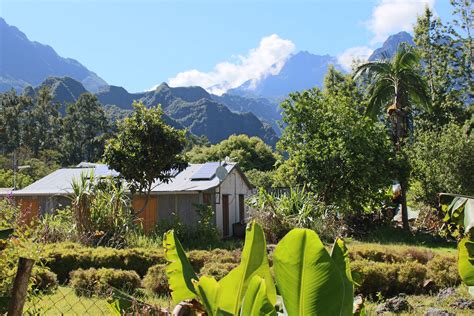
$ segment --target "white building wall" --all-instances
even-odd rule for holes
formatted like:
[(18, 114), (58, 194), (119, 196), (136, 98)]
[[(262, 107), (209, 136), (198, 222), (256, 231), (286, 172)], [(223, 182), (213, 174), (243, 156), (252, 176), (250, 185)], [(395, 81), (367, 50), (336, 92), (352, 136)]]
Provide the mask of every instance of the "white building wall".
[[(245, 182), (238, 171), (234, 168), (228, 175), (220, 185), (220, 204), (216, 204), (216, 223), (218, 228), (222, 234), (223, 228), (223, 200), (222, 195), (227, 194), (229, 197), (229, 234), (232, 235), (232, 224), (240, 221), (239, 216), (239, 195), (243, 193), (246, 197), (250, 193), (250, 189)], [(217, 187), (216, 190), (219, 190)]]

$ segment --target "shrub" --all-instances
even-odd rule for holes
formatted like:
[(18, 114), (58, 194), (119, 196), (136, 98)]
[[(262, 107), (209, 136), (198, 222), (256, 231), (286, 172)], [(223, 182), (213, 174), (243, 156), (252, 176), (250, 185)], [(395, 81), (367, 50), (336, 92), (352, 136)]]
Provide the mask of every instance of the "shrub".
[(160, 264), (152, 266), (148, 269), (147, 273), (142, 281), (143, 287), (151, 291), (156, 294), (161, 295), (169, 295), (170, 291), (166, 274), (166, 264)]
[(57, 275), (55, 273), (43, 268), (35, 267), (33, 270), (31, 279), (32, 281), (32, 290), (39, 292), (50, 292), (55, 289), (58, 285)]
[(217, 281), (218, 281), (228, 274), (231, 270), (235, 268), (238, 264), (234, 263), (230, 263), (208, 262), (203, 267), (200, 272), (201, 275), (205, 275), (214, 277)]
[(428, 262), (427, 265), (428, 274), (427, 277), (433, 281), (436, 287), (440, 288), (451, 287), (459, 285), (461, 281), (459, 275), (457, 267), (457, 261), (455, 256), (438, 255)]
[(417, 294), (424, 291), (423, 285), (426, 279), (427, 270), (422, 264), (416, 262), (396, 263), (375, 262), (366, 260), (358, 260), (351, 262), (351, 268), (360, 286), (356, 288), (356, 292), (370, 297), (374, 297), (379, 293), (384, 296), (393, 296), (403, 292), (407, 294)]
[(188, 253), (188, 256), (189, 260), (195, 271), (200, 271), (203, 266), (204, 266), (206, 262), (213, 260), (214, 254), (209, 251), (203, 250), (193, 250)]
[(101, 268), (110, 268), (126, 270), (133, 270), (141, 276), (145, 275), (149, 267), (157, 264), (166, 262), (164, 255), (161, 249), (143, 249), (139, 248), (125, 249), (119, 249), (99, 247), (95, 248), (82, 247), (77, 244), (66, 243), (66, 244), (53, 244), (45, 246), (45, 256), (46, 264), (51, 270), (57, 274), (58, 280), (62, 283), (68, 280), (70, 272), (78, 269)]
[(117, 269), (109, 269), (105, 268), (97, 269), (92, 268), (85, 270), (81, 269), (71, 272), (70, 279), (70, 284), (74, 289), (76, 294), (81, 296), (104, 295), (108, 294), (111, 287), (130, 293), (132, 293), (139, 287), (141, 282), (140, 278), (136, 272)]

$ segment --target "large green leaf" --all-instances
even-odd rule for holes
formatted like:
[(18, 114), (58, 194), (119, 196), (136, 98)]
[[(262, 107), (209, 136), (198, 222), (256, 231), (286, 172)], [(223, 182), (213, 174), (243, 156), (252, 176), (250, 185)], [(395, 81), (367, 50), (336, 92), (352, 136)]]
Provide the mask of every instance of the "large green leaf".
[(214, 316), (218, 315), (219, 309), (218, 305), (219, 297), (221, 293), (219, 290), (220, 286), (214, 278), (206, 276), (203, 276), (199, 278), (199, 280), (194, 282), (195, 288), (200, 301), (204, 306), (208, 315), (210, 316)]
[(293, 229), (278, 244), (274, 253), (274, 265), (276, 280), (279, 291), (283, 298), (285, 308), (289, 316), (320, 315), (346, 315), (347, 308), (347, 300), (341, 299), (352, 293), (347, 293), (343, 280), (343, 275), (314, 231), (306, 229)]
[(195, 298), (196, 294), (192, 280), (198, 280), (198, 279), (179, 241), (176, 237), (175, 232), (172, 230), (165, 233), (163, 241), (165, 256), (168, 262), (168, 265), (166, 269), (166, 273), (171, 291), (171, 295), (175, 304), (177, 304), (184, 300)]
[(341, 298), (343, 310), (342, 315), (348, 315), (352, 314), (353, 309), (354, 297), (354, 282), (352, 276), (350, 265), (349, 252), (344, 242), (341, 238), (337, 238), (334, 243), (331, 254), (331, 258), (342, 274), (344, 287), (343, 297)]
[(442, 194), (440, 198), (442, 204), (452, 198), (450, 204), (446, 208), (442, 208), (446, 211), (445, 221), (449, 221), (464, 228), (464, 233), (468, 233), (474, 226), (474, 199), (466, 197), (447, 194)]
[(464, 283), (469, 286), (474, 286), (474, 241), (469, 238), (471, 237), (466, 236), (459, 242), (458, 247), (458, 270), (461, 278)]
[(273, 304), (268, 300), (266, 285), (265, 280), (260, 277), (256, 275), (251, 279), (244, 297), (240, 314), (242, 316), (259, 316), (270, 315), (272, 316), (277, 315)]
[(253, 276), (257, 275), (264, 279), (266, 286), (267, 297), (273, 306), (276, 302), (276, 291), (268, 263), (265, 237), (262, 229), (258, 224), (252, 223), (248, 226), (246, 233), (245, 244), (242, 252), (240, 265), (234, 269), (227, 275), (219, 281), (220, 289), (224, 294), (219, 296), (219, 306), (222, 310), (234, 315), (238, 314), (243, 297), (249, 283)]

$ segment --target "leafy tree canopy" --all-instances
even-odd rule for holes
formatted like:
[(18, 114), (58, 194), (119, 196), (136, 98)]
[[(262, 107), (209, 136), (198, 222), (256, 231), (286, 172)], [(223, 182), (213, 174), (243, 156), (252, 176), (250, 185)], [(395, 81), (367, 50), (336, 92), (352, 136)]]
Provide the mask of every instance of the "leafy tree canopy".
[(182, 156), (182, 152), (186, 143), (184, 130), (178, 130), (166, 124), (162, 119), (163, 112), (160, 106), (148, 109), (141, 103), (134, 102), (133, 106), (135, 110), (131, 116), (118, 123), (118, 133), (112, 138), (108, 140), (104, 155), (105, 162), (112, 168), (118, 171), (128, 182), (132, 193), (137, 191), (149, 193), (152, 187), (153, 182), (157, 180), (167, 182), (172, 178), (176, 170), (182, 170), (186, 164)]
[(346, 210), (360, 210), (369, 203), (377, 201), (381, 190), (391, 183), (393, 176), (392, 172), (394, 161), (392, 147), (382, 124), (375, 122), (361, 113), (357, 108), (357, 99), (346, 89), (340, 90), (328, 87), (323, 91), (316, 89), (291, 94), (289, 98), (282, 103), (283, 113), (283, 122), (287, 124), (278, 147), (288, 153), (298, 179), (306, 184), (324, 202), (328, 204), (336, 204)]
[(266, 144), (259, 137), (250, 137), (246, 135), (232, 135), (227, 139), (215, 145), (209, 146), (197, 146), (187, 153), (186, 155), (192, 163), (202, 163), (208, 161), (220, 161), (228, 157), (237, 162), (241, 168), (245, 171), (253, 169), (264, 171), (273, 169), (278, 157), (273, 152), (271, 147)]

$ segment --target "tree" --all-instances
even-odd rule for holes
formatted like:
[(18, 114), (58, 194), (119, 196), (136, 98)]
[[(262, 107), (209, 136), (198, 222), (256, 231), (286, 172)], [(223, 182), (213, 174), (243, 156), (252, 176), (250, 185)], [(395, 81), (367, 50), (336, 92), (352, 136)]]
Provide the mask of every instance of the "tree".
[(68, 164), (76, 164), (82, 161), (97, 161), (101, 157), (103, 152), (106, 134), (109, 129), (109, 125), (103, 109), (96, 96), (89, 93), (84, 93), (78, 98), (77, 102), (69, 105), (66, 110), (66, 115), (64, 118), (62, 143), (63, 163)]
[(228, 139), (224, 140), (218, 144), (210, 146), (197, 146), (187, 153), (186, 155), (192, 163), (203, 163), (207, 161), (222, 161), (227, 156), (238, 163), (242, 170), (246, 171), (254, 169), (262, 171), (272, 170), (277, 160), (277, 156), (273, 152), (271, 147), (264, 143), (264, 141), (257, 137), (250, 137), (246, 135), (231, 135)]
[(465, 107), (465, 89), (467, 80), (460, 80), (464, 73), (459, 68), (461, 65), (459, 61), (459, 48), (460, 44), (454, 39), (450, 33), (450, 28), (443, 24), (440, 18), (434, 18), (431, 10), (426, 7), (424, 15), (418, 17), (417, 23), (414, 29), (414, 40), (418, 49), (422, 64), (420, 69), (422, 74), (428, 85), (431, 105), (431, 111), (420, 113), (416, 118), (416, 122), (417, 126), (425, 130), (438, 130), (453, 121), (461, 125), (469, 118), (469, 114)]
[(53, 101), (50, 87), (44, 86), (38, 91), (37, 95), (33, 100), (33, 105), (26, 115), (28, 123), (25, 127), (25, 131), (27, 134), (24, 141), (25, 145), (32, 150), (35, 156), (39, 155), (40, 151), (45, 150), (56, 149), (59, 144), (61, 129), (61, 119), (59, 111), (60, 105), (59, 103)]
[[(406, 157), (401, 149), (404, 144), (410, 130), (410, 125), (413, 115), (413, 111), (419, 109), (428, 110), (430, 105), (426, 84), (419, 71), (419, 57), (416, 51), (411, 47), (405, 44), (401, 44), (398, 48), (396, 53), (391, 60), (383, 60), (364, 63), (355, 70), (354, 77), (359, 78), (365, 74), (370, 81), (368, 91), (369, 97), (366, 114), (375, 119), (381, 115), (383, 109), (387, 110), (388, 118), (391, 124), (391, 131), (392, 141), (400, 161), (406, 161)], [(406, 194), (408, 183), (408, 174), (406, 168), (398, 168), (398, 177), (401, 187), (401, 200), (403, 225), (405, 229), (409, 230), (408, 216), (406, 200)]]
[(411, 181), (415, 183), (414, 188), (411, 193), (414, 197), (414, 199), (428, 204), (434, 207), (438, 204), (437, 194), (441, 192), (469, 195), (474, 195), (474, 134), (469, 130), (468, 125), (462, 126), (451, 123), (442, 128), (440, 131), (417, 131), (415, 134), (415, 141), (407, 150), (409, 154), (412, 167), (412, 172)]
[(166, 124), (162, 119), (163, 112), (160, 106), (148, 109), (141, 103), (134, 102), (133, 106), (135, 110), (131, 116), (118, 123), (118, 133), (107, 142), (104, 155), (105, 162), (112, 168), (119, 172), (127, 181), (132, 194), (137, 192), (146, 194), (146, 201), (142, 209), (146, 207), (153, 183), (159, 181), (167, 183), (177, 171), (181, 171), (186, 165), (182, 152), (186, 143), (184, 130), (178, 130)]
[[(339, 206), (342, 211), (362, 211), (365, 207), (378, 202), (380, 190), (391, 184), (393, 155), (389, 140), (381, 123), (375, 122), (361, 113), (357, 108), (354, 97), (345, 90), (341, 93), (335, 93), (333, 87), (328, 86), (322, 91), (315, 89), (293, 94), (281, 104), (283, 111), (283, 121), (286, 125), (281, 139), (278, 144), (278, 148), (287, 152), (296, 174), (296, 179), (303, 182), (311, 191), (315, 193), (320, 201), (326, 204)], [(349, 82), (350, 78), (341, 77)]]
[(0, 95), (0, 150), (7, 153), (12, 152), (21, 146), (22, 146), (26, 138), (25, 131), (27, 127), (27, 109), (32, 107), (32, 102), (31, 98), (17, 95), (15, 91), (14, 90), (1, 94)]

